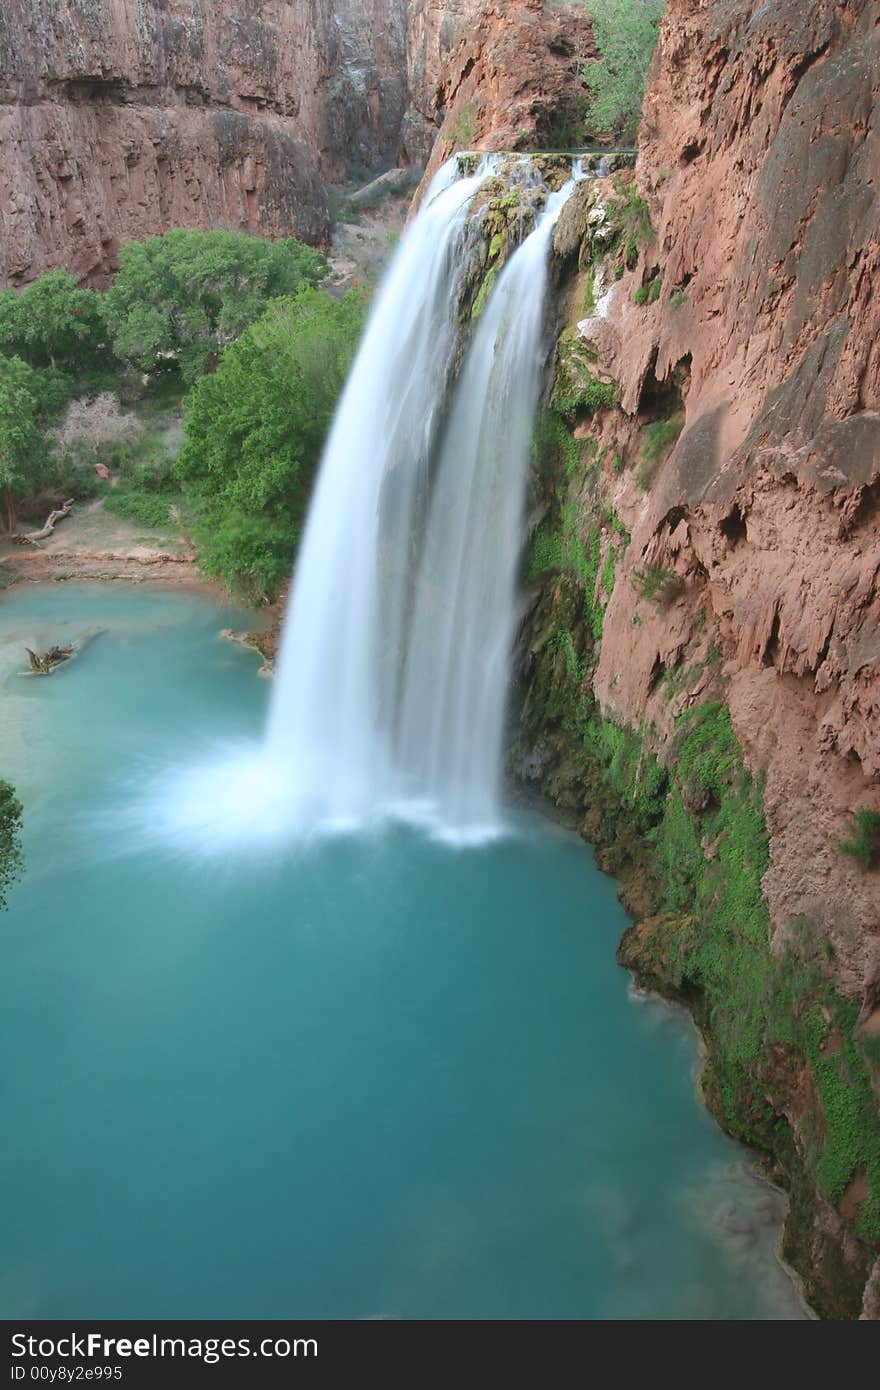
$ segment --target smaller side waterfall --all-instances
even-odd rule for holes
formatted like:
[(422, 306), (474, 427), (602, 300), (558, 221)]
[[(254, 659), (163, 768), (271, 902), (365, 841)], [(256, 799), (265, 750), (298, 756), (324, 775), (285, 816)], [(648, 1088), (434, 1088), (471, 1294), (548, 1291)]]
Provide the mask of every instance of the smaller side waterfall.
[(416, 598), (404, 677), (397, 760), (406, 791), (426, 802), (426, 809), (444, 825), (465, 836), (494, 828), (499, 816), (499, 783), (510, 651), (513, 639), (515, 587), (533, 421), (540, 388), (548, 246), (559, 212), (574, 186), (574, 181), (550, 198), (536, 228), (515, 253), (492, 292), (468, 354), (442, 450), (416, 582)]

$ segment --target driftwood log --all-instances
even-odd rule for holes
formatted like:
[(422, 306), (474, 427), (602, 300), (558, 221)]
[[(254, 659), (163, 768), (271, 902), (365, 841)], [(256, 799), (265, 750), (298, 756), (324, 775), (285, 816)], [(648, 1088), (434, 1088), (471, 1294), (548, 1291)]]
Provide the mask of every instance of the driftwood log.
[(53, 646), (47, 652), (40, 654), (26, 647), (32, 674), (37, 675), (50, 675), (55, 668), (71, 658), (76, 650), (76, 644), (70, 644), (63, 646)]
[(52, 534), (57, 523), (67, 517), (74, 504), (74, 499), (69, 499), (61, 507), (52, 511), (48, 517), (43, 527), (38, 530), (27, 533), (18, 533), (13, 539), (20, 544), (35, 544), (46, 539)]

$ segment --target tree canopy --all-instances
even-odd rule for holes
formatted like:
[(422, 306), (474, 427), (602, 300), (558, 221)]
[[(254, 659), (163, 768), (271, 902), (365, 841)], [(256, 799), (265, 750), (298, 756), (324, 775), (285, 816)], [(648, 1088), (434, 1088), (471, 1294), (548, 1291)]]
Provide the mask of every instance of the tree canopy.
[(665, 0), (586, 0), (591, 18), (594, 36), (600, 57), (585, 64), (584, 78), (593, 96), (588, 112), (588, 123), (593, 130), (633, 141), (639, 123), (648, 68), (657, 40)]
[(274, 242), (236, 232), (177, 230), (123, 247), (118, 272), (111, 288), (102, 297), (102, 308), (115, 356), (148, 373), (166, 364), (177, 365), (185, 381), (191, 382), (210, 365), (213, 358), (263, 313), (271, 299), (294, 294), (304, 283), (317, 284), (327, 266), (320, 253), (291, 238)]
[(104, 331), (100, 306), (101, 296), (95, 291), (79, 288), (72, 274), (60, 268), (47, 273), (20, 291), (9, 289), (0, 291), (0, 354), (19, 356), (33, 367), (76, 366), (86, 356), (95, 351)]
[(9, 531), (15, 530), (16, 521), (16, 499), (33, 489), (45, 463), (47, 453), (43, 419), (47, 403), (47, 385), (41, 374), (19, 358), (0, 356), (0, 480)]
[(359, 294), (348, 294), (338, 301), (326, 293), (306, 285), (294, 296), (277, 301), (235, 342), (227, 348), (215, 372), (196, 381), (186, 401), (185, 442), (176, 464), (177, 475), (197, 507), (196, 533), (203, 565), (254, 599), (270, 598), (288, 573), (320, 453), (362, 329), (365, 306)]

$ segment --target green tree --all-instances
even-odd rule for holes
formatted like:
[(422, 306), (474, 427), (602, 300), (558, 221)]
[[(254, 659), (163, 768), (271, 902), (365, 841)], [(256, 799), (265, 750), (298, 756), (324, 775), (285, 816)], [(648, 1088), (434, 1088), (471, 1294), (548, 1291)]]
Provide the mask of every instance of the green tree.
[(600, 57), (586, 63), (583, 76), (593, 96), (586, 116), (592, 130), (626, 140), (634, 140), (639, 122), (648, 68), (657, 40), (665, 0), (587, 0), (595, 40)]
[(28, 491), (35, 481), (45, 461), (46, 455), (45, 437), (41, 425), (42, 399), (44, 388), (38, 373), (19, 358), (0, 357), (0, 488), (3, 494), (9, 532), (16, 530), (16, 500)]
[(43, 276), (20, 292), (9, 289), (0, 292), (0, 352), (20, 357), (34, 367), (52, 366), (81, 367), (83, 360), (96, 352), (104, 332), (99, 308), (101, 297), (94, 291), (79, 288), (72, 275), (60, 268)]
[(293, 297), (276, 301), (224, 354), (215, 372), (198, 379), (185, 401), (185, 442), (175, 470), (196, 510), (195, 534), (203, 567), (256, 601), (272, 598), (289, 570), (321, 449), (360, 336), (365, 307), (361, 296), (352, 293), (337, 301), (324, 291), (305, 286)]
[(0, 779), (0, 911), (7, 906), (7, 892), (12, 883), (19, 877), (23, 866), (23, 858), (20, 838), (22, 807), (16, 796), (13, 787), (7, 782)]
[(177, 230), (123, 247), (115, 283), (103, 297), (104, 316), (117, 358), (150, 374), (163, 366), (177, 367), (187, 383), (195, 380), (221, 351), (262, 314), (272, 299), (293, 294), (305, 283), (317, 283), (327, 268), (322, 255), (292, 238), (273, 242), (237, 232)]

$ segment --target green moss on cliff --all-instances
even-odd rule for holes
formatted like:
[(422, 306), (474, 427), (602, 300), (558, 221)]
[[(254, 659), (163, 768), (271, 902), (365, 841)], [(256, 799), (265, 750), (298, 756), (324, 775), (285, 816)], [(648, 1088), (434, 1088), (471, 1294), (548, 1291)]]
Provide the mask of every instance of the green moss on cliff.
[(603, 557), (603, 526), (599, 518), (585, 532), (579, 527), (577, 510), (573, 501), (561, 502), (556, 520), (542, 523), (534, 534), (526, 556), (525, 577), (531, 583), (552, 574), (565, 575), (576, 585), (580, 595), (578, 617), (586, 621), (591, 638), (595, 641), (601, 638), (606, 607), (614, 588), (616, 566), (617, 544), (624, 548), (628, 538), (624, 528), (606, 528), (604, 562)]
[(593, 415), (614, 405), (618, 399), (619, 389), (615, 383), (600, 381), (591, 370), (587, 355), (586, 345), (575, 330), (569, 329), (561, 334), (558, 342), (556, 372), (552, 401), (553, 408), (568, 419), (574, 420), (581, 414)]
[(487, 300), (498, 274), (498, 266), (493, 266), (488, 271), (483, 281), (472, 308), (472, 318), (475, 320), (479, 318), (485, 307)]
[(606, 246), (616, 254), (616, 262), (621, 274), (624, 268), (633, 268), (638, 257), (639, 251), (653, 240), (653, 232), (648, 205), (641, 197), (631, 176), (622, 172), (614, 176), (613, 183), (614, 191), (605, 201), (608, 224), (606, 234)]
[(853, 856), (865, 871), (880, 867), (880, 812), (862, 808), (851, 817), (849, 837), (840, 843), (839, 848), (842, 852)]
[[(539, 771), (540, 787), (576, 816), (581, 832), (596, 843), (600, 865), (622, 878), (624, 901), (643, 921), (625, 936), (620, 959), (647, 984), (690, 1005), (709, 1047), (703, 1086), (710, 1106), (729, 1133), (771, 1154), (793, 1192), (785, 1250), (806, 1276), (809, 1295), (822, 1313), (839, 1317), (857, 1316), (866, 1270), (880, 1242), (880, 1119), (863, 1041), (855, 1031), (858, 1005), (834, 991), (820, 937), (808, 922), (791, 931), (788, 945), (771, 947), (771, 928), (761, 882), (769, 866), (769, 839), (763, 811), (761, 779), (747, 770), (726, 706), (718, 700), (684, 712), (664, 745), (651, 730), (623, 728), (603, 714), (592, 695), (590, 679), (622, 538), (603, 510), (594, 487), (584, 490), (555, 466), (544, 479), (551, 497), (549, 515), (532, 542), (528, 578), (542, 583), (524, 697), (522, 731), (513, 755)], [(832, 1236), (825, 1236), (821, 1271), (815, 1252), (817, 1193), (833, 1206), (858, 1241), (843, 1255)], [(709, 646), (704, 665), (718, 660), (717, 648)]]

